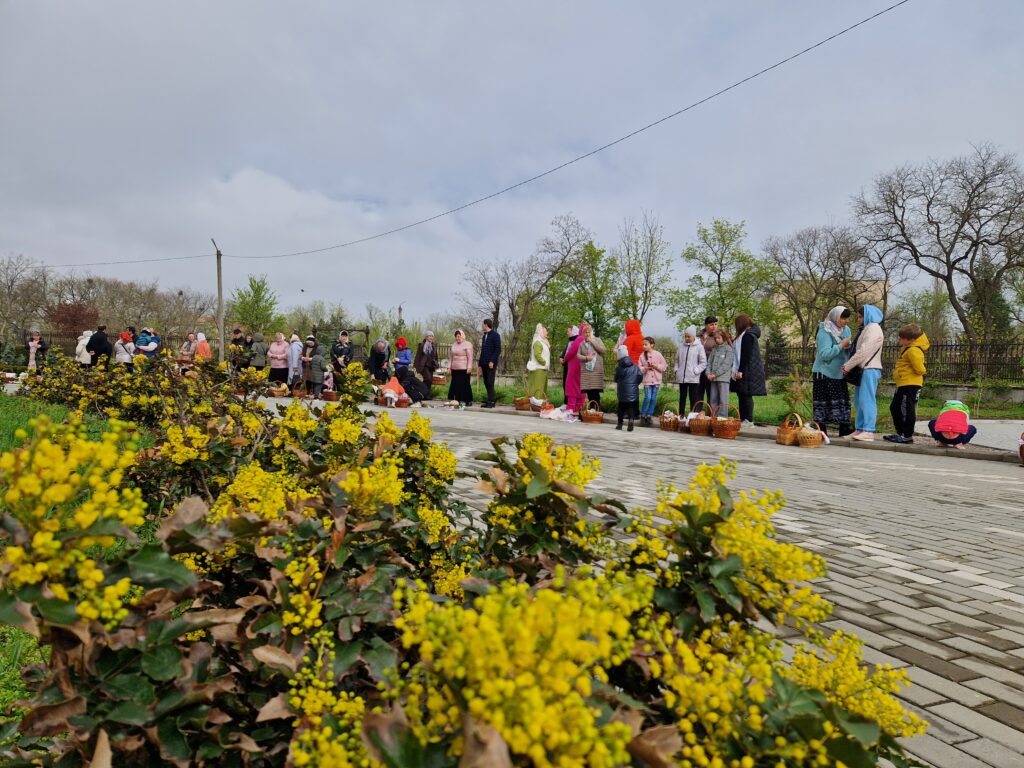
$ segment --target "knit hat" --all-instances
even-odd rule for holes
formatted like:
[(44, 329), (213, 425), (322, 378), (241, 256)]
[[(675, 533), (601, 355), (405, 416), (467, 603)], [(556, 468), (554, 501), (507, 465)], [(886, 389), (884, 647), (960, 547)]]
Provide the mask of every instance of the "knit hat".
[(695, 325), (691, 325), (686, 328), (684, 332), (684, 336), (688, 336), (695, 337), (697, 333)]
[(621, 360), (629, 356), (629, 352), (627, 346), (619, 346), (616, 350), (617, 359)]
[(968, 415), (959, 409), (951, 409), (940, 413), (935, 422), (935, 432), (947, 432), (959, 434), (966, 434), (968, 431)]
[(712, 315), (708, 315), (710, 316), (705, 317), (704, 322), (705, 326), (709, 324), (718, 322), (718, 318)]
[(433, 331), (429, 330), (427, 330), (424, 335), (425, 338), (434, 336), (434, 335)]
[(407, 345), (406, 339), (403, 337), (399, 337), (396, 341), (396, 347), (399, 349), (406, 349)]
[(119, 333), (119, 337), (122, 342), (131, 342), (132, 338), (131, 334), (126, 331)]
[(316, 337), (313, 335), (311, 334), (306, 336), (306, 341), (313, 340), (315, 341)]

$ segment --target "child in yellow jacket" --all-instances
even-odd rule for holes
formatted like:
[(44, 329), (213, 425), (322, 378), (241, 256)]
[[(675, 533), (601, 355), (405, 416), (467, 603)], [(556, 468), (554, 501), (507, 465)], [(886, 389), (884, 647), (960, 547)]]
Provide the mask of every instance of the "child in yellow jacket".
[(896, 389), (890, 408), (896, 434), (884, 436), (885, 440), (901, 444), (912, 443), (916, 418), (916, 408), (926, 372), (925, 353), (930, 348), (930, 342), (918, 324), (911, 323), (901, 327), (898, 333), (898, 340), (901, 350), (895, 365), (894, 374)]

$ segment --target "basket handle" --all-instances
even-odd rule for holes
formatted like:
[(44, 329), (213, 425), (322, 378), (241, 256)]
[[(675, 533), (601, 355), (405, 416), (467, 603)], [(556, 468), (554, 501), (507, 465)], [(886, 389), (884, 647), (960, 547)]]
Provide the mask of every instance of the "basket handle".
[(694, 404), (691, 409), (691, 414), (697, 412), (697, 406), (703, 406), (702, 413), (707, 413), (710, 417), (714, 417), (715, 413), (714, 409), (705, 401), (701, 400)]
[[(602, 412), (601, 409), (600, 403), (594, 400), (587, 401), (586, 409), (599, 412)], [(591, 409), (591, 405), (595, 406)]]
[(814, 430), (821, 433), (821, 428), (819, 424), (815, 421), (811, 420), (811, 421), (806, 422), (805, 427), (809, 429), (813, 426)]
[(793, 413), (788, 414), (785, 420), (782, 425), (785, 428), (790, 428), (790, 423), (794, 416), (797, 421), (797, 429), (804, 427), (804, 423), (800, 415), (795, 412), (791, 412)]
[(741, 416), (737, 406), (736, 406), (731, 403), (726, 404), (726, 405), (726, 415), (727, 419), (730, 413), (730, 410), (735, 410), (737, 419)]

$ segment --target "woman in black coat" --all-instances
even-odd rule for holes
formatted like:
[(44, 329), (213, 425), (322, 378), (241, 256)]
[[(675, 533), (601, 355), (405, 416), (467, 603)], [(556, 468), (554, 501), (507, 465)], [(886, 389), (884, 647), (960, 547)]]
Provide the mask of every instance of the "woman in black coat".
[(748, 315), (739, 315), (735, 321), (736, 337), (734, 342), (735, 358), (732, 388), (738, 395), (740, 416), (745, 426), (752, 426), (754, 418), (754, 397), (767, 395), (765, 370), (759, 347), (760, 329)]

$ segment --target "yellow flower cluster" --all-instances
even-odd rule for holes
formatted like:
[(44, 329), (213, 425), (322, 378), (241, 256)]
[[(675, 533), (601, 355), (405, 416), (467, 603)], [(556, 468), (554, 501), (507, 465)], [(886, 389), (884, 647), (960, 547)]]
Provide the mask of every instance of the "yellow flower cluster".
[(207, 518), (208, 523), (215, 524), (234, 516), (240, 511), (252, 513), (265, 520), (273, 521), (282, 519), (287, 508), (289, 499), (300, 501), (313, 498), (314, 494), (304, 489), (296, 478), (284, 472), (267, 472), (259, 464), (251, 463), (242, 468), (231, 483), (217, 499)]
[(457, 731), (464, 711), (496, 728), (514, 753), (528, 757), (538, 768), (580, 766), (609, 767), (630, 763), (626, 748), (632, 734), (626, 724), (604, 721), (598, 708), (589, 702), (593, 679), (607, 681), (606, 667), (623, 662), (634, 644), (629, 617), (647, 605), (652, 597), (652, 583), (645, 578), (587, 576), (567, 581), (560, 570), (552, 587), (531, 591), (526, 585), (507, 582), (465, 608), (454, 603), (435, 603), (423, 589), (399, 588), (395, 594), (396, 605), (405, 611), (397, 623), (404, 647), (417, 649), (421, 660), (403, 683), (408, 698), (421, 706), (406, 707), (415, 733), (425, 742)]
[(317, 560), (311, 556), (292, 559), (286, 567), (285, 574), (291, 585), (292, 589), (288, 599), (291, 610), (284, 610), (282, 617), (283, 625), (295, 636), (317, 630), (323, 626), (322, 614), (323, 602), (316, 596), (324, 576)]
[(319, 424), (317, 420), (301, 400), (293, 400), (289, 405), (278, 425), (278, 434), (273, 441), (274, 446), (279, 447), (298, 444), (302, 437), (315, 430)]
[(330, 421), (328, 429), (328, 436), (333, 443), (344, 445), (355, 445), (358, 441), (362, 434), (363, 429), (361, 424), (344, 418), (335, 418)]
[(428, 544), (440, 544), (448, 537), (452, 528), (450, 520), (444, 512), (429, 505), (421, 505), (416, 512), (419, 521), (428, 535)]
[(346, 470), (338, 483), (339, 488), (347, 495), (350, 506), (355, 510), (367, 512), (372, 511), (382, 506), (399, 504), (403, 498), (403, 484), (400, 471), (401, 467), (401, 458), (386, 455), (374, 459), (370, 466), (354, 467)]
[(532, 476), (522, 459), (532, 459), (546, 470), (551, 480), (560, 480), (584, 488), (600, 475), (600, 461), (584, 453), (580, 446), (555, 445), (553, 438), (549, 435), (538, 433), (524, 435), (519, 456), (519, 467), (523, 474), (524, 482), (529, 482)]
[(433, 435), (429, 420), (424, 418), (414, 411), (411, 415), (402, 433), (402, 441), (407, 442), (412, 439), (416, 439), (425, 443), (429, 443), (432, 439)]
[(454, 598), (460, 602), (466, 596), (460, 583), (470, 576), (463, 563), (453, 563), (444, 553), (438, 552), (431, 555), (430, 564), (432, 575), (432, 584), (437, 594)]
[(893, 695), (908, 683), (906, 671), (886, 665), (877, 666), (872, 674), (862, 662), (862, 642), (857, 638), (842, 632), (835, 632), (819, 647), (806, 644), (797, 646), (791, 665), (785, 675), (803, 687), (822, 691), (829, 700), (843, 707), (852, 713), (876, 722), (887, 733), (895, 737), (908, 737), (925, 732), (925, 723), (913, 713), (906, 710)]
[[(115, 624), (126, 616), (123, 606), (132, 584), (127, 578), (104, 586), (106, 575), (89, 554), (96, 547), (110, 547), (116, 539), (107, 526), (110, 522), (129, 527), (143, 524), (146, 506), (138, 489), (120, 488), (125, 472), (135, 461), (134, 445), (128, 440), (128, 425), (113, 420), (99, 441), (87, 439), (80, 424), (55, 427), (44, 416), (29, 422), (34, 436), (25, 447), (0, 455), (0, 494), (14, 527), (9, 532), (11, 544), (5, 547), (0, 562), (0, 586), (20, 587), (42, 583), (58, 600), (75, 601), (79, 616)], [(23, 440), (29, 435), (20, 429), (15, 436)], [(104, 533), (91, 533), (95, 526), (104, 526)]]
[(444, 444), (431, 443), (427, 452), (426, 464), (427, 476), (430, 481), (438, 486), (447, 485), (454, 481), (457, 468), (457, 460), (453, 452)]
[(177, 425), (169, 425), (165, 431), (166, 441), (162, 448), (162, 452), (176, 464), (180, 465), (190, 461), (203, 460), (209, 460), (208, 446), (210, 441), (209, 435), (194, 425), (188, 425), (183, 429)]
[(401, 433), (397, 425), (390, 417), (385, 410), (377, 414), (373, 429), (374, 434), (378, 441), (383, 445), (390, 445), (396, 443), (400, 437)]

